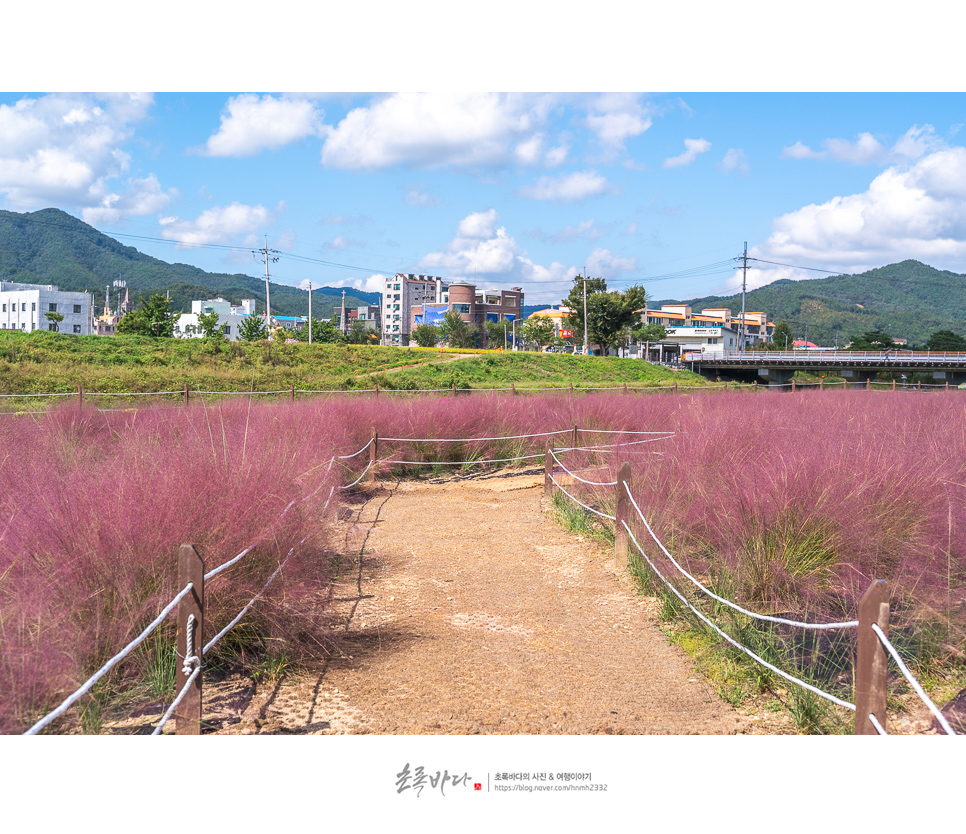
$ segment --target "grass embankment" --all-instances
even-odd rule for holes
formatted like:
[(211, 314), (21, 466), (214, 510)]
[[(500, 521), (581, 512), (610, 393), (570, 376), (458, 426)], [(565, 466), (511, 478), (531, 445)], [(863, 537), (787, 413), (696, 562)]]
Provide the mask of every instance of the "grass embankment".
[(90, 393), (108, 393), (176, 391), (187, 385), (190, 390), (236, 392), (285, 390), (358, 390), (371, 388), (413, 390), (456, 388), (569, 387), (661, 386), (674, 384), (701, 385), (706, 382), (688, 371), (674, 372), (633, 359), (570, 356), (524, 352), (476, 352), (460, 359), (459, 352), (417, 348), (292, 344), (262, 341), (253, 343), (123, 337), (76, 336), (38, 331), (27, 334), (0, 331), (0, 395), (70, 393), (81, 387)]

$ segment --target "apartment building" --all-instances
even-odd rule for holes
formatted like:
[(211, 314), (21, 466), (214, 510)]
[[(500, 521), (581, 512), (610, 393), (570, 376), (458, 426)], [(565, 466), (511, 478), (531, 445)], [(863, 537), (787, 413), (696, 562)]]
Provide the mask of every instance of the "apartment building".
[(437, 302), (427, 302), (411, 305), (410, 333), (415, 326), (423, 323), (432, 324), (438, 323), (448, 312), (456, 312), (462, 320), (481, 329), (486, 322), (496, 322), (503, 321), (514, 322), (520, 319), (524, 303), (524, 292), (519, 286), (508, 290), (491, 289), (478, 291), (475, 285), (461, 280), (449, 285), (447, 299)]
[[(70, 334), (89, 335), (93, 332), (93, 300), (89, 293), (59, 291), (56, 285), (42, 285), (7, 282), (0, 282), (0, 329), (28, 332), (36, 330), (47, 330)], [(48, 312), (63, 315), (61, 322), (51, 321), (44, 315)]]
[(409, 344), (412, 327), (412, 306), (431, 303), (440, 304), (448, 302), (448, 285), (439, 277), (420, 274), (407, 274), (397, 273), (391, 278), (385, 279), (382, 297), (381, 320), (381, 344), (404, 346)]

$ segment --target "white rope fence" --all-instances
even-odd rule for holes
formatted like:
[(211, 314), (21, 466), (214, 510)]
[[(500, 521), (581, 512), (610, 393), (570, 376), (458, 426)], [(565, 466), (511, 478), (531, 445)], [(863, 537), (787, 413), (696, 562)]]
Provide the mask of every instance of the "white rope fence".
[(582, 502), (565, 489), (551, 474), (550, 477), (551, 481), (574, 502), (592, 513), (612, 521), (616, 521), (616, 517), (605, 513)]
[(625, 480), (623, 484), (631, 503), (652, 539), (677, 570), (691, 582), (694, 586), (713, 599), (751, 618), (806, 629), (835, 629), (856, 628), (859, 624), (858, 620), (828, 623), (812, 623), (797, 621), (761, 614), (742, 608), (735, 603), (714, 593), (701, 583), (679, 564), (656, 536), (630, 491), (629, 487)]
[(957, 735), (943, 714), (927, 695), (919, 683), (912, 675), (894, 647), (877, 623), (871, 625), (872, 630), (877, 636), (884, 647), (892, 657), (901, 672), (916, 693), (934, 716), (944, 731), (949, 735)]
[(762, 658), (731, 637), (701, 612), (668, 581), (647, 555), (634, 536), (627, 524), (623, 521), (623, 526), (636, 547), (653, 571), (678, 598), (698, 617), (729, 643), (750, 657), (757, 662), (785, 679), (802, 687), (837, 705), (855, 711), (855, 705), (843, 700), (785, 672)]
[(112, 669), (122, 660), (126, 657), (154, 631), (183, 598), (193, 590), (193, 583), (188, 583), (147, 627), (133, 640), (109, 660), (78, 689), (64, 700), (61, 705), (38, 721), (22, 735), (35, 735), (62, 715)]
[(560, 460), (553, 449), (549, 449), (551, 456), (561, 468), (565, 472), (576, 480), (585, 484), (593, 486), (616, 486), (618, 482), (616, 480), (612, 482), (596, 482), (585, 479), (577, 475), (576, 472), (569, 470)]

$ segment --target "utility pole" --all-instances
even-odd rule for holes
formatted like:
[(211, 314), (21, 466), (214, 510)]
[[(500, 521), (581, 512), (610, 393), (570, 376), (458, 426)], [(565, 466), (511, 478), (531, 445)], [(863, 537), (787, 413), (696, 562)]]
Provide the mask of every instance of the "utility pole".
[(277, 262), (279, 259), (279, 250), (269, 249), (267, 245), (267, 235), (265, 235), (266, 244), (264, 248), (253, 251), (253, 255), (260, 254), (264, 257), (265, 269), (266, 295), (266, 328), (269, 333), (271, 332), (270, 288), (269, 283), (269, 262)]
[(308, 343), (312, 345), (312, 285), (309, 281), (308, 286)]
[(585, 274), (583, 277), (583, 296), (584, 318), (584, 355), (588, 355), (589, 344), (588, 341), (588, 330), (587, 307), (587, 290), (586, 283), (587, 279)]
[(746, 306), (746, 283), (748, 256), (747, 251), (747, 242), (744, 243), (743, 260), (742, 309), (742, 317), (741, 332), (739, 350), (743, 352), (745, 350)]
[(342, 303), (340, 324), (340, 328), (343, 334), (347, 334), (346, 319), (345, 296), (346, 292), (344, 288), (342, 291)]

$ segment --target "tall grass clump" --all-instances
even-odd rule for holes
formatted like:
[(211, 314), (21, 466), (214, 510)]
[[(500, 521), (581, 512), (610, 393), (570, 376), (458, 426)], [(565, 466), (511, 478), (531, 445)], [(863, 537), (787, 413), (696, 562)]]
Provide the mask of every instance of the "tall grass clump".
[[(922, 670), (966, 644), (966, 428), (961, 395), (938, 393), (915, 397), (886, 393), (808, 391), (797, 394), (731, 394), (647, 398), (660, 407), (653, 425), (675, 429), (675, 435), (658, 443), (623, 448), (597, 478), (611, 481), (621, 460), (632, 461), (632, 492), (657, 536), (684, 567), (718, 594), (754, 611), (796, 619), (829, 622), (855, 619), (858, 599), (874, 578), (888, 581), (891, 603), (891, 638), (909, 663)], [(705, 599), (699, 603), (734, 635), (740, 634), (780, 667), (819, 682), (851, 699), (852, 632), (824, 632), (819, 640), (774, 630)], [(780, 680), (768, 684), (786, 692), (794, 711), (809, 730), (838, 726), (825, 709)], [(639, 522), (634, 533), (665, 575), (675, 577), (679, 588), (696, 601), (702, 598), (663, 556)], [(735, 650), (734, 662), (747, 663)]]
[[(74, 405), (53, 411), (39, 419), (22, 418), (0, 421), (0, 632), (0, 732), (16, 732), (53, 706), (144, 628), (177, 592), (177, 549), (182, 542), (195, 543), (209, 571), (253, 544), (248, 557), (207, 584), (206, 640), (223, 627), (264, 584), (271, 573), (288, 557), (284, 572), (249, 615), (249, 639), (233, 647), (237, 654), (254, 654), (281, 635), (298, 650), (325, 643), (324, 613), (318, 604), (329, 577), (322, 509), (330, 487), (338, 483), (339, 473), (327, 466), (333, 454), (345, 453), (344, 438), (308, 408), (230, 404), (221, 406), (106, 413)], [(123, 688), (126, 680), (147, 677), (159, 691), (170, 685), (155, 668), (170, 661), (174, 634), (168, 621), (104, 686)], [(224, 648), (211, 661), (226, 660)]]

